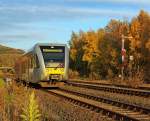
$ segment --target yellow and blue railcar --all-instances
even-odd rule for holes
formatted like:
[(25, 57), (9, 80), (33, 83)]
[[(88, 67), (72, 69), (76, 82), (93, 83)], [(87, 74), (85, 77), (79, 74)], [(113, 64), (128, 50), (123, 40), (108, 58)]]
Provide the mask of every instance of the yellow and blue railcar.
[(62, 81), (62, 80), (66, 80), (68, 79), (69, 53), (68, 48), (66, 44), (55, 44), (43, 43), (39, 43), (41, 44), (36, 44), (32, 49), (21, 57), (16, 63), (15, 69), (16, 71), (16, 75), (19, 80), (22, 80), (27, 81), (33, 83), (39, 83), (44, 81), (49, 82), (53, 80)]

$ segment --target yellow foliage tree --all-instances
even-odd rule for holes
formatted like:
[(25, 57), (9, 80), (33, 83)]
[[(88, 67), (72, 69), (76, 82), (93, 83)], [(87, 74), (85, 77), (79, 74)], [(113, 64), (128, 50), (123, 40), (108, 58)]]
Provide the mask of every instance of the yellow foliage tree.
[(84, 52), (84, 54), (82, 60), (85, 61), (89, 62), (90, 64), (92, 61), (94, 56), (95, 57), (97, 55), (98, 51), (98, 38), (97, 33), (93, 31), (90, 31), (86, 33), (85, 40), (84, 40), (86, 44), (83, 46)]

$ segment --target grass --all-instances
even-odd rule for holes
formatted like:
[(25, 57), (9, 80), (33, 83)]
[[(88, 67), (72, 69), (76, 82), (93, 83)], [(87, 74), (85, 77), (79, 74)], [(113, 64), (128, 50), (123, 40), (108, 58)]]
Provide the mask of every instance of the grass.
[[(22, 86), (22, 85), (15, 84), (15, 82), (11, 84), (13, 85), (5, 86), (3, 87), (5, 88), (0, 88), (0, 121), (49, 121), (108, 121), (106, 117), (102, 117), (104, 116), (100, 113), (96, 113), (87, 109), (82, 108), (79, 106), (74, 105), (68, 102), (63, 99), (49, 94), (40, 90), (37, 90)], [(109, 120), (113, 121), (113, 119)]]
[(0, 67), (7, 67), (5, 66), (10, 67), (14, 67), (14, 65), (16, 61), (24, 52), (25, 51), (17, 49), (4, 46), (0, 45)]
[(3, 79), (1, 77), (0, 79), (0, 88), (4, 87), (5, 84)]
[(9, 47), (8, 47), (1, 45), (0, 46), (0, 54), (12, 53), (15, 54), (13, 53), (17, 53), (20, 54), (25, 52), (22, 50), (17, 49)]

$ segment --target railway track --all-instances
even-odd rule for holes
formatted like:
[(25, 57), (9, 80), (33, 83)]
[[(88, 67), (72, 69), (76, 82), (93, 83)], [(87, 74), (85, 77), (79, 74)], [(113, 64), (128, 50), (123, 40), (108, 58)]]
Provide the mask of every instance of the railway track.
[(58, 88), (60, 89), (50, 90), (45, 91), (47, 92), (60, 97), (63, 98), (67, 99), (66, 100), (71, 102), (82, 107), (83, 107), (87, 108), (96, 112), (100, 112), (107, 116), (112, 118), (116, 120), (127, 121), (150, 121), (150, 117), (149, 113), (150, 109), (144, 108), (145, 107), (140, 107), (138, 106), (125, 103), (116, 101), (113, 100), (100, 97), (94, 97), (94, 96), (81, 93), (69, 90), (64, 89), (62, 88)]
[(130, 89), (138, 89), (150, 91), (150, 87), (146, 86), (148, 87), (144, 86), (141, 86), (137, 87), (137, 88), (125, 85), (114, 84), (106, 83), (95, 82), (89, 81), (81, 81), (73, 80), (69, 80), (69, 82), (83, 83), (88, 84), (102, 85), (109, 86), (122, 87)]
[(105, 85), (101, 85), (91, 84), (84, 83), (74, 82), (68, 81), (64, 84), (69, 85), (79, 87), (92, 89), (105, 91), (108, 92), (117, 93), (131, 95), (139, 96), (144, 97), (150, 97), (150, 92), (149, 90), (135, 89), (130, 88), (120, 87)]

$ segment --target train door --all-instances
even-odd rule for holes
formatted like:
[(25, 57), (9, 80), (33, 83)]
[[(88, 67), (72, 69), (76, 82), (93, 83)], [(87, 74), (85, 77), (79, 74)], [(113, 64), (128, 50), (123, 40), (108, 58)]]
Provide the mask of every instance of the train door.
[(29, 58), (30, 58), (29, 61), (29, 80), (32, 81), (33, 79), (34, 67), (35, 64), (34, 63), (35, 59), (34, 61), (34, 56), (31, 54)]
[(35, 55), (35, 61), (34, 74), (34, 80), (33, 80), (35, 83), (39, 81), (40, 79), (40, 67), (39, 60), (37, 55)]

